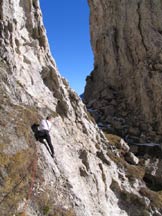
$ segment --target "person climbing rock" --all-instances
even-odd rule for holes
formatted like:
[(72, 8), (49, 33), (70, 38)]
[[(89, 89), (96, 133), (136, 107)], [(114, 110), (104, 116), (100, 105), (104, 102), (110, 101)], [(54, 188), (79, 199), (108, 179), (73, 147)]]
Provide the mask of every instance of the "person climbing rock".
[(51, 140), (50, 134), (49, 133), (51, 129), (52, 125), (52, 118), (53, 120), (52, 116), (49, 116), (45, 119), (41, 120), (39, 127), (38, 125), (37, 140), (41, 140), (45, 139), (46, 140), (49, 147), (51, 151), (51, 155), (54, 159), (54, 151), (53, 146)]

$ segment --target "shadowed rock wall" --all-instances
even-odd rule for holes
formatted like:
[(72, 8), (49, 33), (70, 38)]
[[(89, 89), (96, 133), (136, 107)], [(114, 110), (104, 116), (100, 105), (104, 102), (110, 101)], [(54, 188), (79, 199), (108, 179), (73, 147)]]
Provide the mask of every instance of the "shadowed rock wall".
[(89, 4), (91, 13), (90, 17), (91, 37), (91, 41), (95, 60), (94, 65), (94, 69), (91, 74), (87, 78), (87, 82), (85, 90), (85, 95), (84, 99), (87, 106), (97, 110), (101, 116), (100, 120), (106, 123), (110, 123), (112, 127), (119, 133), (124, 136), (128, 134), (139, 137), (141, 142), (144, 140), (149, 142), (151, 140), (160, 141), (162, 132), (162, 75), (162, 0), (151, 1), (143, 0), (121, 0), (89, 0)]

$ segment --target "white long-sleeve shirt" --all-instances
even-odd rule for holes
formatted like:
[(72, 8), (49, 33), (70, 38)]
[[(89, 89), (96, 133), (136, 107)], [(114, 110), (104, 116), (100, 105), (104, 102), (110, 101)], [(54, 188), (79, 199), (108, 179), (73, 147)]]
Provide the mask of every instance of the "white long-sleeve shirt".
[(42, 120), (41, 121), (41, 122), (38, 128), (39, 131), (44, 130), (50, 131), (51, 127), (52, 127), (52, 123), (49, 121), (44, 119)]

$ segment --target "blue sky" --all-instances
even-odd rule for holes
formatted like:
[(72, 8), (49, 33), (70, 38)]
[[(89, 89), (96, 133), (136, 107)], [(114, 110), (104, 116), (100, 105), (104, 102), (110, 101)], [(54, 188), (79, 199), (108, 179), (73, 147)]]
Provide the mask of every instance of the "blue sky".
[(93, 56), (90, 43), (89, 22), (89, 9), (87, 1), (88, 0), (40, 0), (40, 3), (43, 15), (43, 18), (50, 46), (52, 54), (55, 60), (60, 73), (64, 77), (68, 80), (71, 87), (79, 94), (83, 93), (85, 85), (85, 80), (87, 75), (89, 75), (93, 68)]

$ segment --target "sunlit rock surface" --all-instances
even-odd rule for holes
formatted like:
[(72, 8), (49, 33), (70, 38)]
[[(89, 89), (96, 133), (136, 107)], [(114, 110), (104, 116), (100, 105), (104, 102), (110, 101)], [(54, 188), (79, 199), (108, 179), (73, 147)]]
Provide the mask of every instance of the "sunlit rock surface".
[[(119, 137), (113, 137), (112, 135), (104, 134), (97, 126), (93, 119), (87, 112), (85, 107), (80, 99), (73, 90), (71, 90), (66, 80), (60, 76), (55, 63), (51, 56), (42, 19), (38, 0), (2, 0), (0, 3), (0, 45), (0, 216), (16, 215), (39, 216), (49, 215), (56, 216), (111, 216), (146, 215), (161, 214), (161, 196), (147, 187), (143, 178), (145, 174), (145, 168), (141, 166), (135, 166), (126, 162), (123, 155), (130, 150), (127, 144)], [(45, 145), (36, 141), (31, 130), (31, 125), (38, 122), (49, 114), (53, 115), (54, 119), (51, 134), (52, 141), (55, 152), (55, 158), (52, 159)]]

